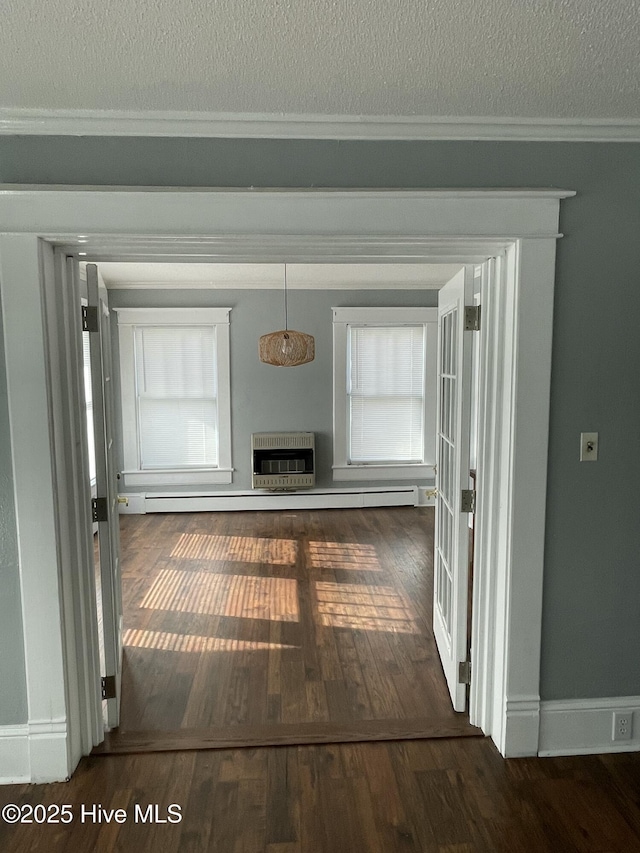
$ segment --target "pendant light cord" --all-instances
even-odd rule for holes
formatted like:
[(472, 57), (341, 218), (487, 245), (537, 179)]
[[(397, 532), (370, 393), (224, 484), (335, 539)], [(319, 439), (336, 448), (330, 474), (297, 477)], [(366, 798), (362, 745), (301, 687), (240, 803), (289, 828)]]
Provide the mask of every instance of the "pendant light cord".
[(285, 331), (288, 330), (288, 313), (287, 290), (287, 265), (285, 262), (284, 267), (284, 311), (285, 327)]

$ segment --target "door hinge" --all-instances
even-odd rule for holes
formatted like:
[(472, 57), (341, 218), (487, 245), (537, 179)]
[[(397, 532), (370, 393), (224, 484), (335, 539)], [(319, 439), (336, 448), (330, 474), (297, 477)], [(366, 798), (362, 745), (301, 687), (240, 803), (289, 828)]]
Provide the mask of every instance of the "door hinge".
[(464, 327), (465, 331), (479, 331), (481, 322), (481, 308), (480, 304), (475, 306), (465, 306), (465, 322)]
[(461, 512), (470, 513), (474, 513), (476, 508), (476, 494), (475, 490), (462, 490), (461, 495)]
[(108, 521), (108, 502), (107, 498), (93, 498), (91, 502), (92, 518), (93, 522), (104, 522)]
[(116, 679), (114, 675), (101, 678), (101, 691), (102, 699), (112, 699), (116, 698)]
[(471, 683), (471, 661), (463, 661), (459, 663), (458, 683), (468, 685)]
[(98, 332), (99, 329), (98, 324), (98, 310), (96, 306), (90, 306), (82, 305), (82, 331), (93, 332)]

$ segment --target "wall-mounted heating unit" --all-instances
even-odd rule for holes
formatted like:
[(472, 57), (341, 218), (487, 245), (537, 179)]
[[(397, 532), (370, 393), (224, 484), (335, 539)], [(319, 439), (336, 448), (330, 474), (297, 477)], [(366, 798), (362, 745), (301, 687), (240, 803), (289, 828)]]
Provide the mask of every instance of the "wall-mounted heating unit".
[(252, 463), (252, 488), (257, 489), (290, 490), (312, 488), (315, 484), (315, 434), (310, 432), (282, 432), (280, 433), (253, 433), (251, 439)]

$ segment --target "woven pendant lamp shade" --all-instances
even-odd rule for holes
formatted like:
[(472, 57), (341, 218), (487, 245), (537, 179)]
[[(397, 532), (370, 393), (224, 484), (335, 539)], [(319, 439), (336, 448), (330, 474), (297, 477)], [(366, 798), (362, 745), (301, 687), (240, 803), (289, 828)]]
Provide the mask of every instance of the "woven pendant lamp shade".
[(285, 328), (261, 336), (259, 340), (259, 358), (261, 362), (277, 366), (293, 367), (313, 361), (315, 356), (315, 344), (314, 337), (308, 334), (293, 330), (288, 328), (287, 279), (287, 264), (284, 263), (284, 312)]
[(287, 329), (274, 332), (261, 336), (259, 340), (259, 357), (261, 362), (277, 366), (298, 366), (314, 360), (315, 354), (315, 344), (313, 336), (297, 331)]

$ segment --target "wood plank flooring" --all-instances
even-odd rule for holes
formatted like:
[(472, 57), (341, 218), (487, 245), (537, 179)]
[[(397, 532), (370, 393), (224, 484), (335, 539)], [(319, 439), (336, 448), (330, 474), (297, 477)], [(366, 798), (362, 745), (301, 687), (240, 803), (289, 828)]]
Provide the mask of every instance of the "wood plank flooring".
[(93, 750), (94, 755), (143, 753), (244, 747), (348, 743), (366, 741), (394, 741), (422, 739), (483, 736), (480, 731), (470, 726), (464, 719), (444, 720), (421, 717), (402, 720), (369, 720), (343, 724), (319, 722), (295, 723), (280, 723), (264, 726), (240, 725), (199, 729), (181, 729), (175, 732), (115, 732), (106, 734), (105, 742)]
[[(0, 819), (0, 849), (5, 853), (33, 851), (86, 853), (120, 851), (143, 853), (434, 853), (635, 853), (640, 850), (640, 754), (503, 760), (487, 738), (464, 739), (168, 753), (149, 755), (94, 757), (85, 758), (69, 783), (0, 787), (0, 807), (10, 802), (22, 806), (70, 804), (73, 816), (72, 823), (10, 825)], [(80, 809), (97, 805), (125, 809), (125, 824), (82, 822)], [(180, 805), (182, 822), (149, 824), (136, 821), (135, 806), (159, 805), (158, 817), (166, 819), (169, 804)]]
[(109, 752), (163, 748), (156, 733), (176, 733), (173, 749), (236, 745), (244, 735), (247, 744), (310, 743), (389, 737), (439, 737), (479, 735), (464, 716), (452, 711), (431, 629), (433, 533), (433, 509), (400, 507), (359, 510), (126, 515), (121, 517), (124, 621), (124, 659), (121, 726), (98, 751)]

